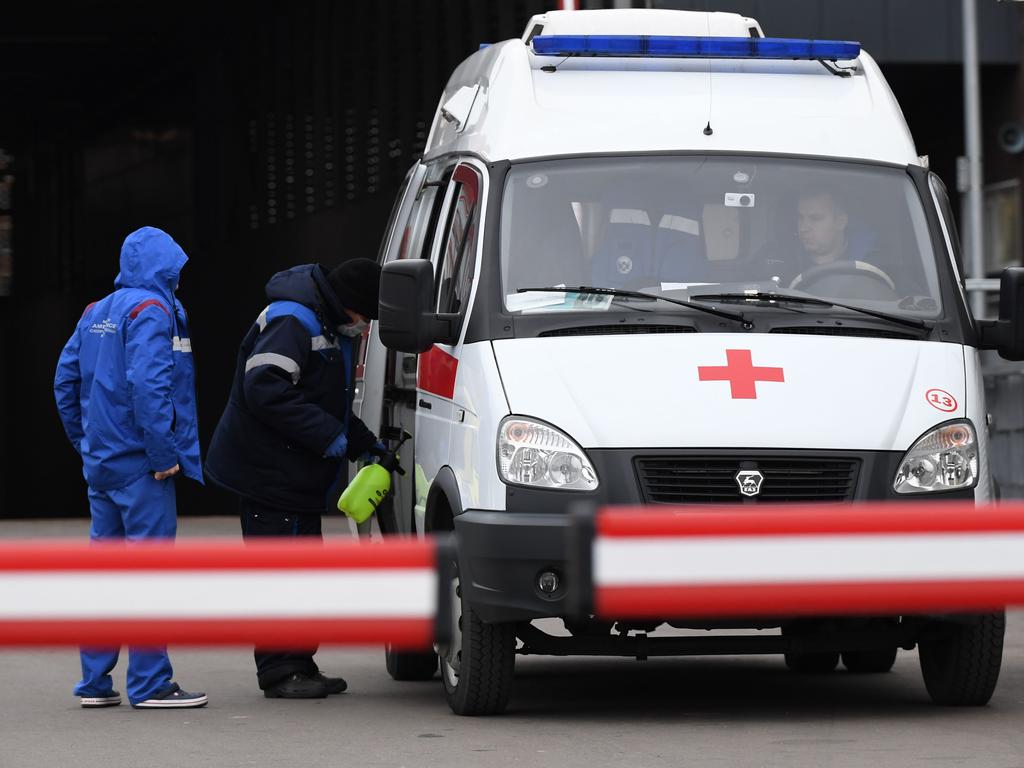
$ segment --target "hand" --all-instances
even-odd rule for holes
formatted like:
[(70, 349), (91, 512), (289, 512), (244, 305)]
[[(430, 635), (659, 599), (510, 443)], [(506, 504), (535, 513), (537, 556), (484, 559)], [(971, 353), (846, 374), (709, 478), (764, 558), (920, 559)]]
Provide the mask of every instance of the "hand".
[(180, 465), (176, 464), (174, 466), (166, 470), (154, 472), (153, 476), (155, 480), (160, 481), (171, 477), (179, 473), (180, 469)]
[(369, 462), (374, 456), (381, 458), (387, 454), (388, 450), (386, 445), (383, 441), (379, 440), (360, 457), (360, 461)]
[(345, 456), (348, 445), (347, 437), (343, 432), (338, 435), (326, 449), (324, 455), (325, 457), (334, 458), (340, 458)]

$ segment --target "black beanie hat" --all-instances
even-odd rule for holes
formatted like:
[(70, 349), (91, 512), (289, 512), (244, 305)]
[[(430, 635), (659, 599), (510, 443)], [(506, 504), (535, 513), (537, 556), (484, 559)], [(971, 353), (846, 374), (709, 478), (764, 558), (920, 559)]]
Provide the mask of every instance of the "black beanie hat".
[(343, 307), (371, 319), (377, 319), (381, 268), (375, 261), (363, 258), (356, 258), (345, 262), (328, 273), (327, 279)]

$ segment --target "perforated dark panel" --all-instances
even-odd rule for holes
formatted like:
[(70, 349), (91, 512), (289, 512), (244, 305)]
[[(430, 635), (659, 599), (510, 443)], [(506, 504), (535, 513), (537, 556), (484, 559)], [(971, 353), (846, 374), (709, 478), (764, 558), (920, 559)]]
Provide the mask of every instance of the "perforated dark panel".
[(250, 229), (259, 229), (396, 190), (414, 157), (422, 153), (439, 96), (453, 68), (482, 43), (518, 37), (530, 16), (555, 7), (558, 3), (533, 1), (486, 3), (469, 1), (386, 0), (374, 3), (342, 4), (327, 0), (296, 4), (262, 3), (263, 13), (254, 12), (234, 43), (234, 78), (243, 101), (238, 105), (245, 119), (244, 163), (250, 178), (241, 188), (245, 201), (239, 206)]

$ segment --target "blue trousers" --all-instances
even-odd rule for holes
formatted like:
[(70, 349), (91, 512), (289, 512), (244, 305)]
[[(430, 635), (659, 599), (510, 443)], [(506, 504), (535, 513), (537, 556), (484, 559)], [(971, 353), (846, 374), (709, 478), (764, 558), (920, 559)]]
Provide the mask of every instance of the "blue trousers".
[[(121, 489), (105, 491), (88, 490), (91, 515), (90, 539), (94, 541), (107, 540), (125, 540), (131, 542), (149, 539), (173, 539), (176, 534), (176, 498), (173, 478), (159, 481), (148, 474)], [(127, 675), (127, 691), (129, 700), (133, 705), (148, 698), (171, 685), (173, 671), (165, 648), (130, 648)], [(114, 688), (110, 673), (118, 661), (119, 649), (81, 648), (82, 679), (73, 690), (76, 696), (101, 696), (109, 694)]]

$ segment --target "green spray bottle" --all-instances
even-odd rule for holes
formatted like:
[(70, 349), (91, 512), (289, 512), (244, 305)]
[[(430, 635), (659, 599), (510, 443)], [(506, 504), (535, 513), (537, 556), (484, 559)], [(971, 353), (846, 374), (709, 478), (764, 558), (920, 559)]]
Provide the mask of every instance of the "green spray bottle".
[(403, 476), (406, 472), (400, 467), (398, 450), (405, 441), (412, 436), (403, 431), (397, 446), (386, 454), (376, 463), (369, 464), (360, 469), (341, 495), (337, 503), (338, 509), (358, 524), (363, 523), (371, 517), (379, 505), (391, 491), (393, 471)]

